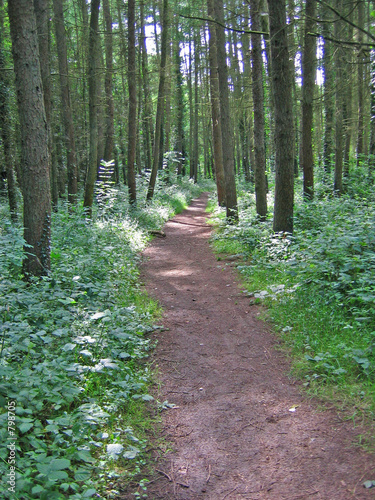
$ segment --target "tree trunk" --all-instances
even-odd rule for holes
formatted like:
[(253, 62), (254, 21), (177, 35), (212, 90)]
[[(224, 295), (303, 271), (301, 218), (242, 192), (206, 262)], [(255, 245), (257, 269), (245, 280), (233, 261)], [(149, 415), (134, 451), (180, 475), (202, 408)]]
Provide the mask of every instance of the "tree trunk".
[[(225, 179), (223, 159), (222, 140), (220, 105), (220, 94), (218, 74), (217, 51), (216, 32), (216, 28), (213, 23), (209, 23), (210, 36), (209, 41), (210, 80), (211, 103), (213, 142), (214, 163), (219, 207), (220, 206), (224, 206), (226, 202), (225, 187)], [(207, 0), (207, 9), (209, 18), (214, 18), (214, 0)]]
[[(265, 169), (266, 165), (265, 146), (264, 139), (265, 135), (264, 118), (264, 100), (263, 77), (262, 51), (261, 42), (261, 36), (253, 33), (251, 36), (252, 52), (252, 81), (254, 108), (254, 127), (255, 165), (255, 181), (256, 209), (257, 213), (261, 220), (265, 220), (267, 215), (267, 199)], [(251, 14), (251, 27), (252, 31), (261, 31), (260, 18), (260, 0), (250, 0)]]
[(229, 100), (228, 77), (228, 71), (226, 59), (224, 20), (224, 13), (223, 0), (215, 0), (215, 19), (220, 24), (216, 24), (217, 54), (220, 97), (221, 124), (222, 126), (222, 141), (224, 168), (226, 187), (226, 209), (228, 221), (238, 221), (238, 210), (234, 166), (234, 150), (232, 126), (231, 122)]
[(41, 72), (43, 88), (44, 103), (47, 123), (48, 145), (50, 172), (52, 206), (57, 210), (58, 200), (59, 196), (58, 189), (58, 180), (57, 163), (52, 160), (53, 143), (52, 124), (52, 95), (51, 82), (50, 59), (50, 21), (49, 2), (46, 0), (34, 0), (34, 7), (37, 23)]
[(11, 121), (9, 97), (10, 93), (10, 83), (9, 74), (5, 66), (5, 58), (3, 32), (4, 25), (3, 12), (3, 0), (0, 0), (0, 123), (1, 139), (3, 145), (5, 168), (7, 183), (8, 200), (11, 218), (13, 222), (17, 222), (17, 198), (16, 185), (12, 153), (12, 140)]
[(176, 109), (177, 119), (176, 132), (177, 136), (176, 139), (177, 169), (177, 175), (179, 176), (184, 175), (185, 155), (186, 154), (185, 149), (184, 122), (184, 101), (183, 78), (181, 67), (180, 42), (179, 32), (177, 23), (176, 30), (175, 55), (176, 83)]
[(99, 10), (100, 0), (91, 0), (91, 7), (89, 41), (88, 83), (89, 91), (89, 122), (90, 138), (89, 161), (85, 190), (84, 201), (84, 206), (87, 210), (88, 214), (91, 218), (94, 193), (94, 188), (97, 176), (98, 158), (98, 127), (97, 104), (98, 91), (97, 80), (97, 63), (98, 41), (99, 15)]
[[(364, 115), (365, 111), (364, 98), (364, 50), (363, 46), (359, 44), (357, 63), (357, 75), (358, 97), (358, 125), (357, 148), (357, 166), (363, 161), (364, 146)], [(357, 0), (358, 22), (358, 26), (363, 29), (364, 27), (364, 0)], [(363, 33), (359, 28), (358, 33), (358, 43), (361, 44), (363, 41)]]
[(314, 173), (313, 166), (314, 162), (313, 153), (313, 107), (316, 66), (316, 44), (315, 37), (309, 34), (314, 31), (315, 19), (315, 0), (306, 0), (305, 13), (304, 48), (302, 58), (302, 72), (303, 76), (302, 97), (302, 167), (304, 176), (303, 193), (305, 199), (312, 199), (314, 195)]
[(294, 126), (295, 143), (294, 166), (294, 174), (296, 178), (299, 176), (299, 167), (298, 163), (299, 151), (299, 130), (298, 109), (297, 88), (295, 74), (295, 61), (296, 55), (298, 51), (298, 46), (296, 46), (295, 27), (295, 12), (296, 8), (294, 0), (288, 0), (289, 35), (288, 44), (289, 42), (290, 61), (292, 74), (293, 94), (293, 104)]
[(128, 141), (128, 171), (127, 171), (129, 195), (129, 202), (132, 204), (136, 204), (136, 189), (135, 166), (136, 145), (137, 133), (137, 112), (136, 63), (135, 34), (135, 0), (128, 0), (128, 78), (129, 100)]
[(192, 168), (191, 171), (191, 176), (196, 184), (198, 178), (199, 145), (199, 94), (198, 90), (199, 86), (199, 70), (200, 32), (200, 28), (196, 26), (195, 30), (194, 43), (194, 103), (193, 126), (193, 145), (191, 163)]
[(77, 200), (77, 194), (78, 190), (77, 179), (77, 170), (75, 146), (74, 126), (73, 121), (71, 106), (69, 75), (67, 57), (67, 47), (64, 20), (63, 7), (63, 0), (53, 0), (54, 18), (55, 32), (59, 66), (62, 112), (65, 130), (65, 141), (67, 153), (68, 190), (68, 202), (74, 204)]
[(273, 228), (275, 232), (293, 232), (294, 177), (294, 147), (293, 120), (292, 97), (292, 80), (290, 68), (287, 34), (285, 0), (268, 0), (269, 11), (271, 46), (272, 70), (272, 86), (275, 110), (275, 166), (276, 170), (275, 187), (274, 217)]
[(151, 100), (150, 86), (149, 81), (148, 62), (146, 42), (146, 36), (144, 22), (144, 1), (141, 0), (140, 5), (141, 33), (141, 61), (142, 73), (143, 95), (143, 111), (144, 133), (145, 156), (147, 169), (152, 167), (152, 153), (154, 145), (153, 126), (153, 112)]
[[(334, 158), (334, 79), (332, 53), (332, 42), (326, 39), (332, 37), (331, 30), (331, 23), (325, 21), (322, 26), (324, 41), (323, 58), (324, 80), (324, 113), (325, 119), (324, 140), (323, 163), (325, 171), (329, 175), (331, 171)], [(322, 11), (323, 19), (327, 21), (332, 18), (330, 9), (325, 7)]]
[(168, 0), (163, 0), (163, 18), (162, 27), (160, 71), (157, 109), (155, 129), (155, 140), (153, 156), (153, 164), (147, 195), (147, 201), (150, 201), (153, 197), (155, 186), (158, 168), (160, 149), (160, 145), (163, 123), (165, 96), (166, 65), (168, 45), (168, 19), (169, 15), (168, 4)]
[(189, 109), (189, 140), (188, 147), (189, 169), (189, 177), (192, 178), (193, 176), (193, 151), (192, 153), (193, 147), (193, 118), (194, 114), (193, 97), (192, 72), (192, 66), (193, 68), (192, 59), (192, 46), (191, 33), (189, 33), (189, 51), (188, 58), (187, 81), (188, 85)]
[(22, 165), (23, 176), (24, 218), (24, 236), (26, 244), (23, 265), (23, 271), (26, 279), (36, 276), (46, 275), (50, 269), (50, 238), (51, 208), (47, 127), (43, 99), (36, 23), (33, 7), (33, 3), (28, 0), (12, 0), (8, 5), (17, 96), (17, 102), (20, 120)]
[[(355, 78), (353, 78), (353, 68), (354, 64), (353, 57), (353, 51), (346, 51), (344, 64), (345, 68), (344, 71), (347, 76), (346, 89), (344, 92), (343, 119), (344, 134), (345, 140), (343, 162), (343, 176), (348, 178), (350, 169), (350, 158), (352, 141), (353, 131), (353, 124), (354, 120), (353, 113), (353, 86), (355, 86), (354, 82)], [(346, 33), (346, 38), (349, 42), (353, 41), (354, 28), (349, 22), (346, 27), (347, 35)], [(352, 8), (350, 8), (347, 16), (348, 20), (352, 22), (354, 13)]]
[[(335, 63), (336, 69), (336, 129), (335, 133), (336, 137), (335, 172), (334, 177), (334, 192), (339, 195), (342, 193), (343, 189), (342, 177), (343, 165), (343, 107), (343, 91), (342, 87), (343, 83), (343, 48), (339, 45), (336, 49)], [(339, 39), (342, 34), (342, 21), (336, 18), (335, 23), (335, 38)], [(343, 0), (336, 0), (336, 9), (338, 12), (342, 12), (342, 6)]]
[(113, 65), (112, 22), (112, 18), (109, 0), (103, 0), (103, 11), (105, 22), (105, 30), (106, 28), (105, 41), (106, 67), (105, 82), (106, 110), (106, 126), (105, 137), (104, 160), (108, 162), (113, 160), (114, 136), (114, 113), (113, 90), (112, 78), (113, 70)]
[[(242, 107), (242, 117), (240, 123), (240, 130), (242, 145), (242, 154), (245, 177), (246, 182), (251, 182), (252, 178), (251, 171), (255, 164), (254, 143), (253, 134), (254, 136), (253, 117), (252, 78), (251, 58), (250, 37), (248, 33), (243, 33), (241, 36), (241, 42), (243, 66), (243, 98), (246, 105)], [(244, 19), (250, 19), (250, 5), (244, 7)], [(248, 25), (248, 21), (246, 21), (246, 25)]]
[(370, 53), (371, 61), (371, 82), (370, 86), (371, 98), (371, 106), (370, 129), (370, 134), (369, 157), (369, 178), (371, 183), (374, 183), (373, 175), (375, 168), (375, 51), (373, 48)]

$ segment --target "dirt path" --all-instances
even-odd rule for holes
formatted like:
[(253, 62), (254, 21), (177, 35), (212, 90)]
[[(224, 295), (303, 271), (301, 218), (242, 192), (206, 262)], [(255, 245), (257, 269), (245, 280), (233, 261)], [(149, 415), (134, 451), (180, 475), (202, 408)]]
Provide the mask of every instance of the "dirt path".
[(318, 404), (308, 400), (300, 393), (298, 385), (287, 376), (289, 366), (284, 356), (277, 350), (277, 340), (268, 330), (266, 324), (258, 319), (259, 311), (242, 293), (236, 273), (230, 265), (217, 261), (209, 246), (210, 227), (205, 224), (206, 193), (193, 202), (189, 208), (165, 225), (166, 239), (156, 239), (145, 252), (143, 275), (149, 292), (160, 301), (165, 310), (164, 324), (167, 330), (159, 334), (155, 357), (160, 370), (161, 398), (177, 406), (162, 413), (165, 437), (172, 442), (174, 451), (157, 465), (158, 475), (148, 488), (148, 499), (230, 500), (235, 499), (356, 499), (375, 498), (375, 489), (366, 490), (362, 485), (365, 480), (375, 480), (375, 458), (350, 445), (358, 440), (359, 431), (350, 421), (343, 422), (334, 410), (318, 411)]

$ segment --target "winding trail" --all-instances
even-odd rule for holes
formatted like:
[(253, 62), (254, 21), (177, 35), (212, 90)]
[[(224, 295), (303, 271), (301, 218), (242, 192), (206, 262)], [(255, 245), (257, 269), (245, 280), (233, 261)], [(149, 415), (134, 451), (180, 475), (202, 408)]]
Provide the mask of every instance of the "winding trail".
[(319, 410), (318, 402), (309, 400), (300, 391), (297, 383), (287, 376), (290, 367), (284, 355), (279, 351), (277, 338), (270, 333), (268, 325), (258, 318), (260, 311), (241, 291), (240, 282), (230, 263), (216, 260), (209, 246), (210, 227), (205, 223), (208, 194), (203, 194), (186, 210), (165, 225), (166, 238), (156, 238), (145, 252), (142, 273), (148, 292), (159, 301), (165, 310), (164, 325), (166, 330), (157, 334), (158, 344), (154, 355), (158, 366), (161, 388), (160, 400), (177, 406), (162, 412), (164, 436), (172, 443), (173, 451), (156, 463), (158, 472), (146, 491), (149, 499), (229, 500), (240, 499), (275, 499), (279, 500), (314, 499), (350, 499), (375, 498), (374, 490), (362, 487), (365, 480), (375, 480), (375, 457), (353, 446), (361, 432), (351, 421), (343, 421), (334, 409)]

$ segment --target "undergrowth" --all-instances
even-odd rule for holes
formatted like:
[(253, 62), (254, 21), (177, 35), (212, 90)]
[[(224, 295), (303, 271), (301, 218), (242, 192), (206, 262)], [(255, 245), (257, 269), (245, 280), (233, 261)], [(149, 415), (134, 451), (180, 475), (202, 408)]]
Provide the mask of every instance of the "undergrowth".
[(300, 377), (310, 392), (334, 400), (338, 404), (351, 410), (353, 415), (373, 418), (375, 413), (375, 213), (374, 205), (375, 190), (364, 167), (358, 170), (353, 168), (346, 194), (340, 197), (332, 196), (324, 183), (318, 183), (315, 201), (305, 202), (297, 197), (295, 208), (295, 234), (275, 234), (272, 230), (271, 212), (267, 221), (263, 223), (256, 220), (254, 195), (247, 192), (245, 186), (239, 197), (240, 221), (237, 226), (226, 226), (221, 210), (216, 212), (216, 233), (213, 239), (214, 248), (219, 253), (239, 254), (242, 258), (238, 266), (251, 300), (266, 305), (266, 317), (273, 322), (294, 360), (293, 367), (294, 375)]
[[(118, 493), (114, 488), (120, 478), (125, 485), (134, 479), (143, 464), (152, 424), (146, 406), (153, 405), (157, 417), (158, 404), (147, 392), (152, 376), (145, 360), (153, 346), (148, 333), (160, 327), (155, 324), (161, 314), (158, 305), (143, 293), (140, 286), (138, 268), (141, 252), (149, 239), (148, 229), (159, 229), (166, 220), (186, 206), (203, 188), (184, 181), (175, 186), (163, 185), (157, 190), (153, 203), (147, 206), (128, 207), (126, 188), (109, 189), (99, 196), (93, 221), (86, 220), (82, 207), (69, 212), (64, 204), (53, 216), (52, 225), (51, 274), (40, 281), (25, 283), (22, 278), (23, 239), (21, 226), (10, 223), (5, 200), (0, 204), (0, 408), (0, 494), (1, 498), (34, 499), (48, 499), (114, 498)], [(135, 498), (145, 495), (145, 482), (138, 481)], [(140, 200), (145, 193), (146, 182), (140, 189)]]

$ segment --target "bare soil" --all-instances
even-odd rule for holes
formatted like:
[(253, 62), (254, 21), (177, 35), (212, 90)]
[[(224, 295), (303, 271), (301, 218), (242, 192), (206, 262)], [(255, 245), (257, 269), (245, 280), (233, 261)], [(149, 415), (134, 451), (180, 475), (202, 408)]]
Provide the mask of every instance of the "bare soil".
[(260, 309), (242, 292), (239, 278), (233, 266), (216, 258), (209, 246), (210, 228), (206, 223), (205, 209), (208, 195), (204, 194), (188, 208), (165, 225), (166, 238), (156, 238), (145, 252), (142, 273), (149, 293), (161, 303), (165, 311), (164, 322), (165, 330), (157, 334), (158, 343), (154, 356), (159, 368), (160, 390), (159, 399), (177, 406), (162, 412), (162, 431), (174, 450), (155, 462), (156, 473), (147, 489), (148, 499), (230, 500), (239, 499), (328, 499), (360, 499), (375, 498), (375, 489), (364, 489), (364, 480), (375, 480), (375, 457), (354, 446), (363, 430), (346, 419), (335, 409), (326, 408), (322, 412), (322, 405), (304, 395), (298, 383), (289, 376), (290, 366), (286, 356), (278, 349), (279, 341), (267, 323), (259, 319)]

